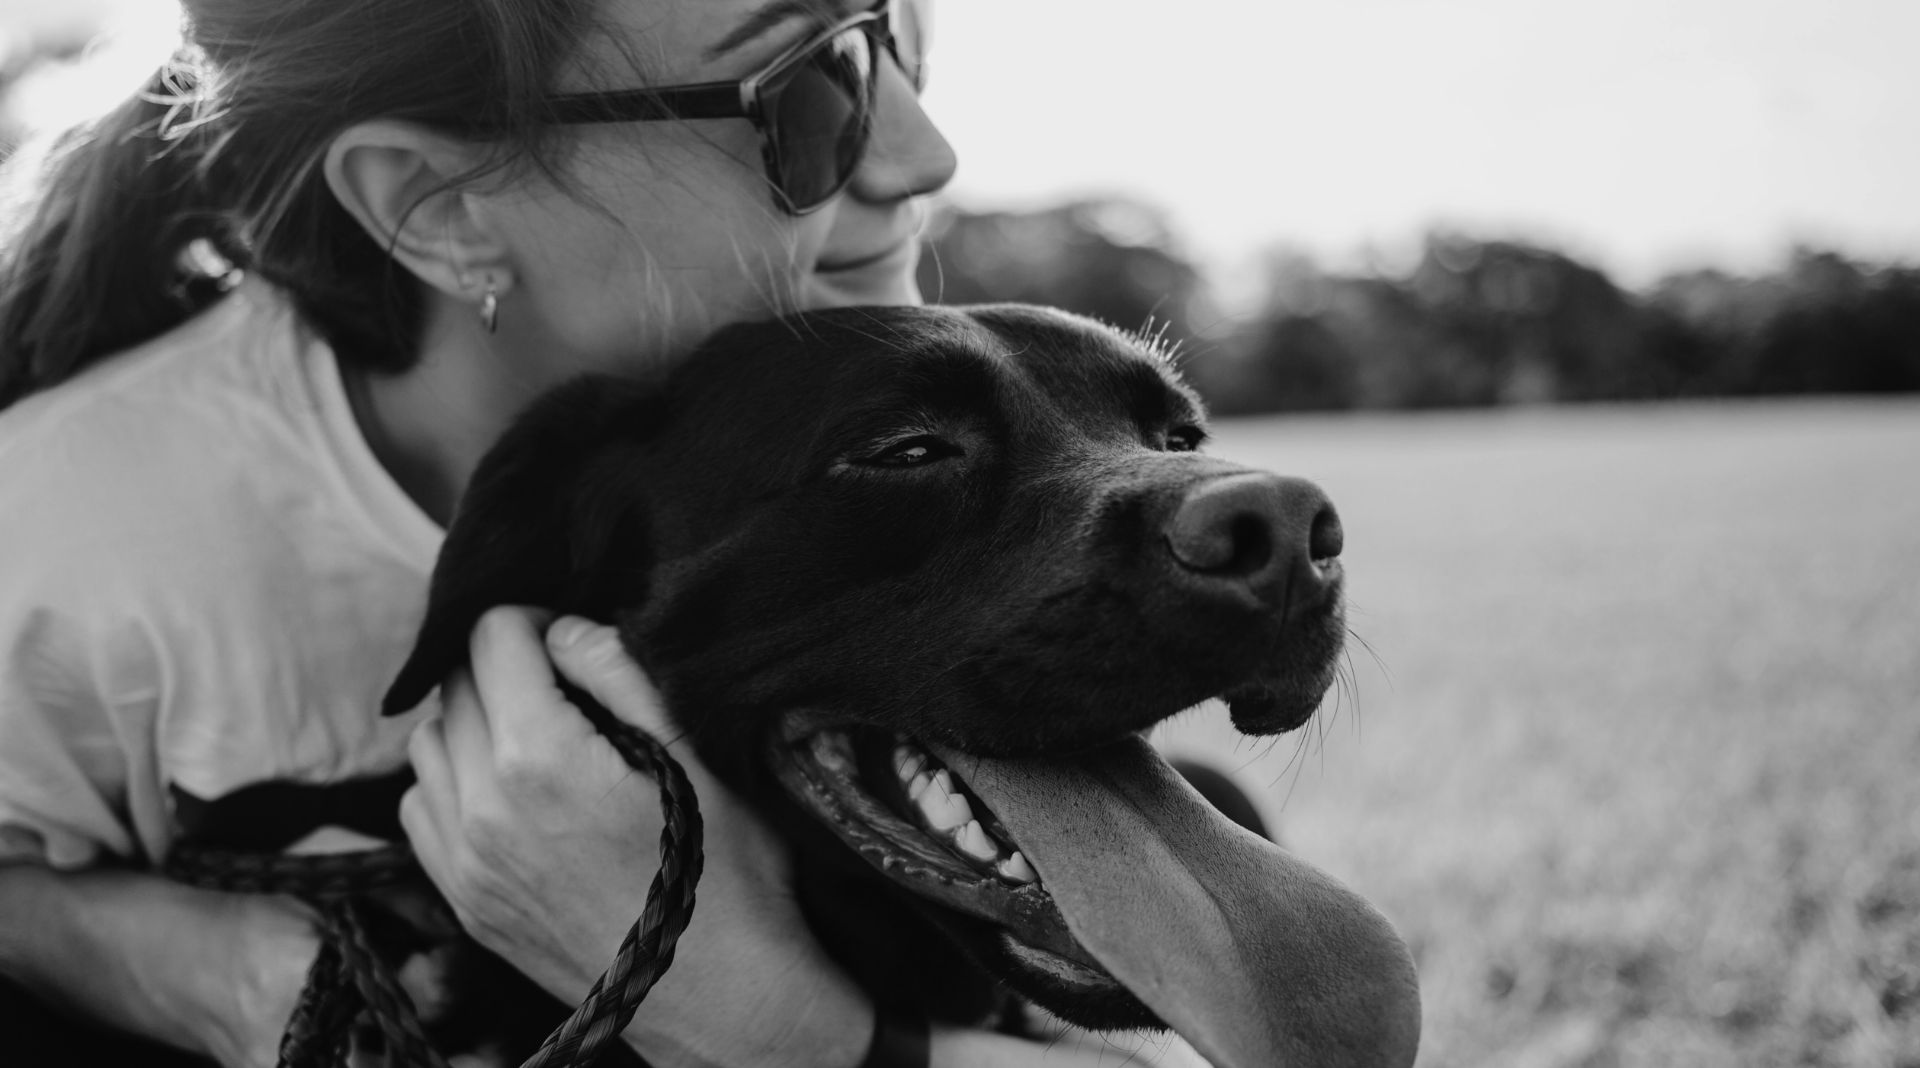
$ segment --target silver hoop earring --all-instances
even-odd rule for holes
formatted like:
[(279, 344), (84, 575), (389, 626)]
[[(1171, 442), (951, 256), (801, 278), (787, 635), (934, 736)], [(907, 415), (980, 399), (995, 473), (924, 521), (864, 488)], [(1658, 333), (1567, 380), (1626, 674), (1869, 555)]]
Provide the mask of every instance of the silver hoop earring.
[(479, 312), (480, 319), (484, 329), (489, 335), (497, 331), (499, 304), (497, 290), (490, 283), (480, 303)]

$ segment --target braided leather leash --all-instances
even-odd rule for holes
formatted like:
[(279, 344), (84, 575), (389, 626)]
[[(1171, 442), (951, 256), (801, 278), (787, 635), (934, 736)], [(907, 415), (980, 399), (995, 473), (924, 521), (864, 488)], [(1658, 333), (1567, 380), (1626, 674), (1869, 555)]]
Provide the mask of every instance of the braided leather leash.
[[(182, 883), (220, 891), (292, 894), (307, 902), (318, 916), (323, 942), (282, 1040), (278, 1062), (281, 1068), (331, 1068), (345, 1063), (351, 1026), (363, 1012), (376, 1024), (388, 1046), (389, 1064), (410, 1068), (446, 1068), (446, 1061), (431, 1047), (411, 1003), (391, 969), (378, 957), (368, 939), (358, 896), (422, 875), (409, 848), (402, 845), (355, 853), (312, 855), (252, 854), (181, 846), (170, 852), (162, 871)], [(562, 684), (568, 696), (633, 769), (651, 776), (660, 786), (664, 824), (660, 839), (661, 865), (650, 886), (643, 912), (625, 937), (611, 965), (572, 1014), (521, 1068), (585, 1068), (616, 1040), (647, 993), (671, 964), (677, 942), (690, 919), (703, 863), (702, 824), (695, 793), (682, 768), (659, 742), (643, 731), (623, 723), (581, 690)]]

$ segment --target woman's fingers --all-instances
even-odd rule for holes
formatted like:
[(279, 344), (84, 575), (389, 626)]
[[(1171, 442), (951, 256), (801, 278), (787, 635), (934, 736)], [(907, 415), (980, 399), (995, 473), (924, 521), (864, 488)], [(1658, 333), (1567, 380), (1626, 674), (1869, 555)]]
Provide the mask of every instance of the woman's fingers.
[(470, 669), (462, 668), (447, 679), (441, 686), (442, 703), (433, 738), (444, 755), (447, 778), (451, 786), (451, 798), (463, 812), (483, 810), (494, 801), (492, 776), (482, 771), (495, 767), (496, 745), (492, 711), (482, 696)]
[(541, 634), (551, 614), (517, 605), (490, 609), (477, 623), (470, 639), (470, 661), (474, 685), (484, 700), (478, 703), (487, 725), (497, 764), (504, 766), (542, 763), (564, 755), (589, 728), (572, 710), (557, 687)]
[(408, 756), (415, 773), (416, 783), (407, 793), (424, 795), (421, 800), (431, 809), (450, 807), (457, 797), (454, 778), (456, 773), (449, 755), (444, 734), (444, 719), (437, 717), (423, 722), (416, 727), (409, 739)]
[(455, 775), (445, 742), (442, 718), (434, 718), (420, 724), (409, 738), (408, 754), (417, 782), (403, 794), (399, 807), (400, 823), (420, 862), (435, 882), (442, 882), (445, 866), (441, 858), (454, 839), (451, 833), (459, 814)]
[(668, 721), (659, 694), (623, 646), (616, 628), (600, 625), (576, 616), (561, 617), (546, 631), (547, 650), (562, 673), (625, 722), (647, 731), (664, 740), (678, 733)]

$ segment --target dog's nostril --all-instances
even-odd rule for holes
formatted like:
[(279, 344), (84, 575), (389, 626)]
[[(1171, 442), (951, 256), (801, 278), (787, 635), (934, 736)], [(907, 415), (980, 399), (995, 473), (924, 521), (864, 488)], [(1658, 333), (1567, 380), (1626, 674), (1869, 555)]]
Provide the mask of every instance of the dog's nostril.
[(1316, 562), (1330, 560), (1339, 556), (1344, 549), (1344, 531), (1338, 515), (1330, 504), (1321, 508), (1315, 516), (1310, 529), (1308, 546), (1310, 559)]
[(1272, 541), (1266, 523), (1257, 515), (1242, 513), (1205, 517), (1205, 522), (1181, 524), (1169, 533), (1168, 545), (1177, 561), (1192, 571), (1207, 573), (1223, 572), (1246, 573), (1258, 570), (1272, 557)]
[(1250, 574), (1263, 569), (1273, 557), (1273, 546), (1272, 533), (1266, 518), (1250, 514), (1243, 514), (1235, 517), (1230, 525), (1232, 536), (1233, 554), (1228, 566), (1236, 572)]
[(1176, 559), (1187, 569), (1199, 573), (1245, 575), (1261, 572), (1272, 560), (1277, 549), (1272, 517), (1236, 489), (1226, 492), (1204, 492), (1188, 500), (1167, 531), (1167, 545)]
[(1343, 550), (1344, 533), (1338, 515), (1324, 494), (1311, 483), (1257, 471), (1222, 476), (1189, 488), (1163, 528), (1166, 546), (1183, 570), (1196, 576), (1273, 585), (1294, 574), (1295, 565), (1315, 564), (1323, 568)]

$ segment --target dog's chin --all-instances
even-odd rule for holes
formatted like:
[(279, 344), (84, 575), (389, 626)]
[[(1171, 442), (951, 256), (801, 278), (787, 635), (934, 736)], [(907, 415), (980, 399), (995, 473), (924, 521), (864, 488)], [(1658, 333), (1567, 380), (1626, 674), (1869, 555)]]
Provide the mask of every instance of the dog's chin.
[(1290, 732), (1304, 725), (1318, 709), (1335, 678), (1336, 667), (1330, 662), (1319, 673), (1303, 683), (1287, 679), (1249, 681), (1222, 693), (1223, 702), (1228, 706), (1234, 727), (1246, 735), (1269, 736)]
[(768, 764), (788, 795), (864, 861), (911, 897), (920, 910), (980, 966), (1019, 993), (1070, 1023), (1097, 1029), (1151, 1028), (1165, 1025), (1079, 943), (1046, 887), (997, 816), (966, 788), (966, 784), (910, 738), (870, 727), (824, 724), (819, 718), (800, 713), (788, 715), (769, 741)]

